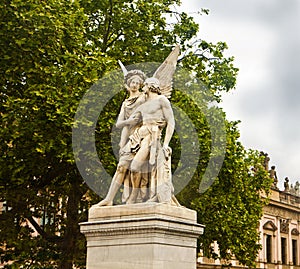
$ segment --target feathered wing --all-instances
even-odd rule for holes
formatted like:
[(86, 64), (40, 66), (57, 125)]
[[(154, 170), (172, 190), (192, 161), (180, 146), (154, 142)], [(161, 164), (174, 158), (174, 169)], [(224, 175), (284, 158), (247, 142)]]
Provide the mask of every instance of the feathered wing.
[(154, 77), (158, 79), (160, 83), (160, 87), (162, 94), (169, 98), (171, 97), (172, 89), (172, 82), (174, 73), (176, 69), (177, 60), (180, 52), (180, 48), (178, 44), (176, 46), (166, 59), (164, 61), (155, 72), (153, 76)]
[(119, 59), (118, 62), (122, 70), (124, 77), (127, 75), (128, 71), (121, 61)]

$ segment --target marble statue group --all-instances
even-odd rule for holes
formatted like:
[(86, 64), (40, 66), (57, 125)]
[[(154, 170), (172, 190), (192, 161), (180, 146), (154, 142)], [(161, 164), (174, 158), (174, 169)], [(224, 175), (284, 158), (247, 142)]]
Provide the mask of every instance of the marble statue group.
[[(168, 99), (171, 95), (172, 89), (172, 81), (179, 53), (179, 46), (176, 46), (165, 60), (150, 78), (146, 78), (146, 75), (140, 70), (133, 70), (127, 71), (120, 61), (120, 64), (124, 74), (124, 83), (129, 95), (123, 102), (116, 124), (116, 128), (121, 128), (121, 134), (118, 166), (113, 177), (107, 194), (105, 198), (96, 205), (99, 206), (106, 206), (113, 205), (113, 200), (120, 187), (123, 185), (122, 202), (128, 204), (147, 202), (169, 203), (180, 206), (174, 195), (174, 188), (172, 183), (171, 162), (171, 155), (172, 151), (169, 144), (173, 134), (175, 124), (173, 112), (170, 102)], [(161, 134), (164, 129), (164, 135)]]

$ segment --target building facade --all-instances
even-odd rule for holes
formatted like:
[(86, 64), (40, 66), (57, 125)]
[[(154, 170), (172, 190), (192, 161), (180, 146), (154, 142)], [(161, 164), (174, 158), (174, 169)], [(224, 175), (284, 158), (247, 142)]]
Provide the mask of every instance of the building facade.
[[(290, 188), (285, 187), (285, 191), (281, 191), (274, 187), (269, 198), (269, 203), (264, 208), (264, 213), (259, 225), (260, 237), (260, 241), (262, 248), (257, 257), (257, 268), (261, 269), (265, 268), (274, 269), (300, 269), (300, 197), (298, 189)], [(203, 257), (199, 257), (197, 267), (198, 269), (221, 268), (245, 268), (235, 260), (230, 261), (231, 265), (229, 267), (225, 267), (222, 261), (210, 259)]]
[(260, 222), (261, 243), (263, 247), (259, 254), (258, 261), (258, 268), (294, 268), (300, 269), (300, 237), (299, 233), (300, 229), (300, 198), (298, 195), (285, 191), (273, 190), (270, 198), (270, 202), (264, 209), (264, 215)]

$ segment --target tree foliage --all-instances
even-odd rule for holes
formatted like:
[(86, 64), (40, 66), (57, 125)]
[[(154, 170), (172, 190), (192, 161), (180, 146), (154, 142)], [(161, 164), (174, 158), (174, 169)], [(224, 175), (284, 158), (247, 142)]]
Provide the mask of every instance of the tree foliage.
[[(148, 1), (110, 0), (96, 1), (92, 0), (70, 1), (57, 0), (41, 1), (2, 0), (0, 4), (1, 23), (0, 38), (1, 64), (0, 83), (1, 120), (0, 198), (4, 205), (0, 225), (0, 253), (2, 261), (15, 261), (7, 268), (70, 268), (74, 265), (83, 268), (85, 263), (85, 241), (79, 230), (78, 223), (86, 220), (88, 207), (98, 199), (83, 181), (76, 167), (72, 149), (72, 127), (74, 116), (80, 100), (88, 88), (106, 73), (117, 68), (117, 59), (126, 64), (141, 62), (159, 62), (166, 57), (175, 43), (180, 43), (184, 57), (179, 61), (182, 67), (192, 71), (194, 75), (208, 86), (201, 94), (203, 108), (211, 101), (221, 101), (220, 93), (234, 88), (237, 70), (233, 65), (233, 58), (224, 57), (225, 43), (212, 44), (202, 40), (191, 45), (199, 27), (187, 13), (173, 13), (172, 8), (179, 0), (152, 0)], [(218, 179), (208, 191), (200, 195), (196, 190), (210, 153), (210, 140), (208, 127), (198, 108), (182, 95), (183, 90), (174, 94), (172, 101), (184, 109), (194, 122), (197, 129), (202, 153), (197, 171), (189, 185), (178, 195), (182, 203), (197, 210), (199, 221), (207, 226), (201, 244), (209, 252), (209, 244), (214, 240), (218, 240), (222, 256), (227, 256), (229, 249), (240, 261), (251, 264), (258, 248), (256, 225), (261, 212), (262, 203), (259, 198), (259, 191), (267, 187), (262, 170), (258, 167), (255, 175), (249, 174), (249, 168), (260, 163), (256, 152), (246, 152), (238, 141), (238, 131), (234, 123), (227, 122), (227, 145), (225, 161)], [(97, 136), (110, 140), (109, 132), (124, 96), (122, 92), (107, 108), (109, 113), (101, 115), (97, 127)], [(98, 151), (101, 159), (112, 159), (110, 150), (102, 149)], [(174, 138), (174, 165), (179, 151)], [(175, 22), (167, 23), (167, 16), (175, 17)]]
[[(246, 150), (238, 140), (239, 133), (237, 129), (237, 122), (227, 122), (226, 127), (226, 153), (223, 164), (218, 176), (210, 187), (203, 193), (198, 189), (200, 185), (199, 178), (203, 174), (204, 166), (198, 165), (198, 175), (194, 177), (189, 187), (185, 189), (178, 195), (183, 204), (197, 211), (198, 222), (205, 225), (204, 235), (200, 237), (199, 243), (199, 247), (203, 250), (203, 254), (208, 257), (223, 259), (229, 261), (233, 256), (241, 263), (246, 265), (250, 268), (255, 268), (255, 262), (257, 254), (261, 247), (259, 243), (260, 235), (258, 232), (259, 221), (262, 216), (263, 208), (267, 201), (261, 198), (262, 191), (268, 193), (271, 182), (263, 165), (263, 160), (257, 151), (250, 150)], [(217, 242), (218, 249), (212, 248), (212, 242)], [(185, 197), (189, 197), (188, 201)]]

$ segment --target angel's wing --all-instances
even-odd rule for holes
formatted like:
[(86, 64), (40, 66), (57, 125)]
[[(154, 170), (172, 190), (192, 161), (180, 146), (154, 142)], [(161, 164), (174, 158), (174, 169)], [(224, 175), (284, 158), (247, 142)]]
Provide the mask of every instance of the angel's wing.
[(178, 44), (176, 46), (166, 59), (164, 61), (155, 72), (153, 76), (154, 77), (158, 79), (160, 83), (160, 87), (162, 94), (169, 98), (171, 97), (172, 89), (172, 81), (173, 77), (176, 67), (178, 57), (180, 52), (180, 48)]
[(123, 72), (125, 78), (125, 76), (126, 76), (128, 72), (126, 68), (120, 60), (118, 60), (118, 62)]

